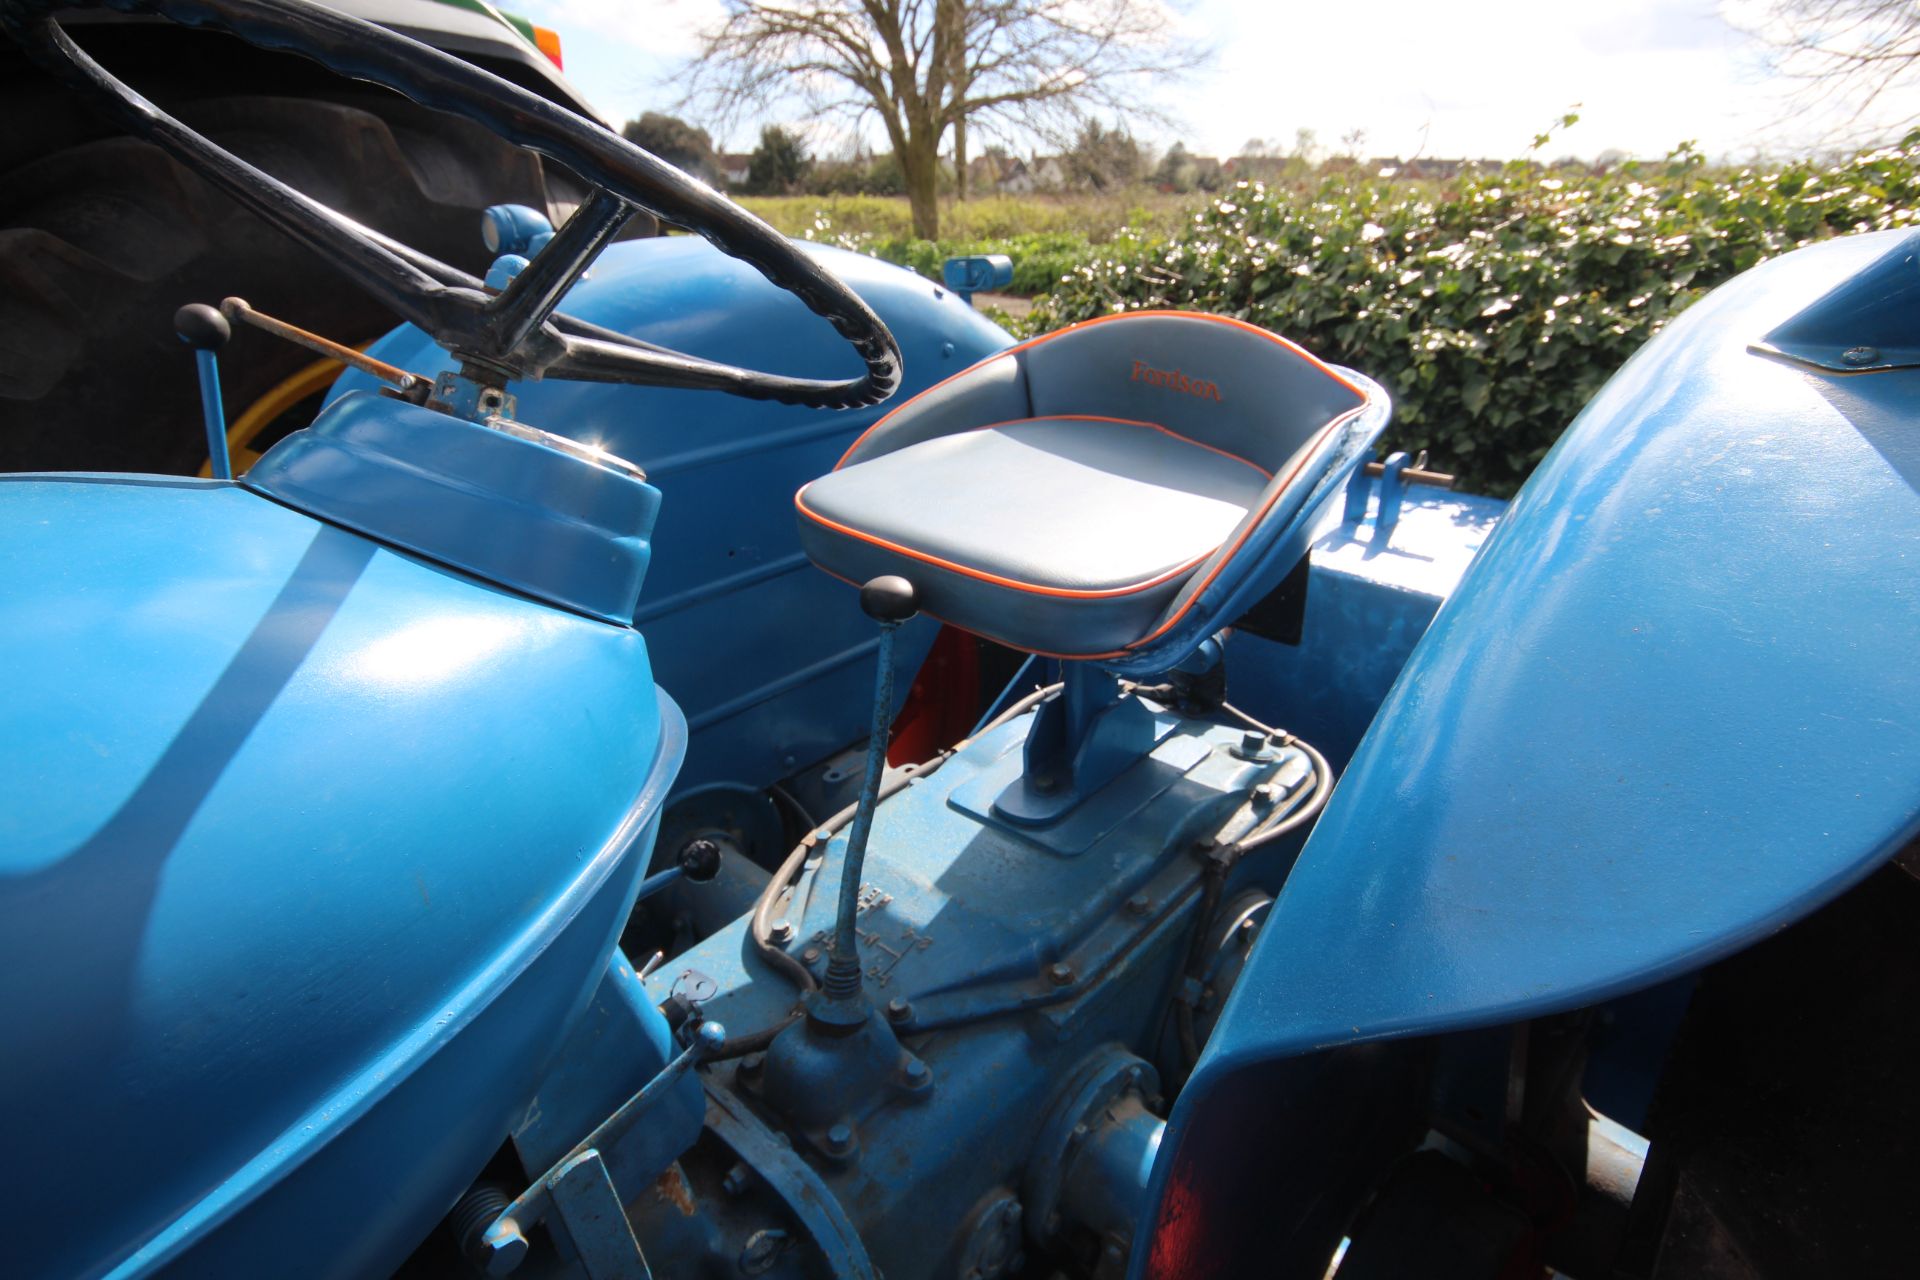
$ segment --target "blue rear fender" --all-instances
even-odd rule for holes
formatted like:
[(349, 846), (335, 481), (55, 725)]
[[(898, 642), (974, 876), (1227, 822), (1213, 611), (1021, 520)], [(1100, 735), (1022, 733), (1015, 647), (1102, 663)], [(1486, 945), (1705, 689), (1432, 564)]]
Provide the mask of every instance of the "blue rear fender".
[(1207, 1118), (1282, 1060), (1321, 1050), (1518, 1020), (1589, 1005), (1695, 970), (1801, 918), (1885, 862), (1920, 825), (1920, 592), (1913, 587), (1920, 549), (1920, 367), (1851, 375), (1820, 370), (1751, 348), (1835, 287), (1889, 257), (1916, 259), (1916, 240), (1889, 233), (1821, 243), (1756, 268), (1695, 306), (1611, 379), (1542, 464), (1417, 647), (1370, 727), (1280, 897), (1174, 1117), (1153, 1178), (1162, 1231), (1193, 1207), (1230, 1138)]

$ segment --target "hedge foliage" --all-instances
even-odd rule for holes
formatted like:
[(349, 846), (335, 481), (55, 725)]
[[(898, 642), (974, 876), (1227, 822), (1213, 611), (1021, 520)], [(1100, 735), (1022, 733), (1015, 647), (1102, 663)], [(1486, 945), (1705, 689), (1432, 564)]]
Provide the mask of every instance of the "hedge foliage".
[[(1839, 162), (1714, 171), (1688, 146), (1658, 164), (1625, 167), (1602, 176), (1555, 175), (1521, 163), (1443, 189), (1336, 176), (1305, 195), (1242, 183), (1205, 206), (1178, 233), (1126, 229), (1102, 246), (1085, 246), (1023, 326), (1032, 333), (1110, 312), (1146, 308), (1189, 308), (1242, 318), (1294, 339), (1324, 358), (1360, 369), (1383, 383), (1397, 402), (1388, 448), (1431, 452), (1433, 465), (1458, 472), (1463, 489), (1503, 496), (1513, 493), (1588, 398), (1646, 340), (1705, 291), (1767, 257), (1833, 234), (1912, 225), (1920, 181), (1920, 132), (1901, 145)], [(1042, 246), (1025, 270), (1050, 271), (1072, 248)]]

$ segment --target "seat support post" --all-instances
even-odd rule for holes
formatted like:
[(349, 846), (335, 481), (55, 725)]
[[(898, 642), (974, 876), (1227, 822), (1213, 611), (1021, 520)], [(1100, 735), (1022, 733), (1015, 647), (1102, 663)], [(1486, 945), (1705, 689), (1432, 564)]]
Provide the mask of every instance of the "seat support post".
[(1121, 699), (1118, 677), (1090, 662), (1063, 662), (1062, 691), (1037, 709), (1026, 740), (1022, 775), (995, 800), (995, 810), (1013, 822), (1039, 826), (1062, 816), (1150, 751), (1156, 736), (1151, 713), (1136, 699)]

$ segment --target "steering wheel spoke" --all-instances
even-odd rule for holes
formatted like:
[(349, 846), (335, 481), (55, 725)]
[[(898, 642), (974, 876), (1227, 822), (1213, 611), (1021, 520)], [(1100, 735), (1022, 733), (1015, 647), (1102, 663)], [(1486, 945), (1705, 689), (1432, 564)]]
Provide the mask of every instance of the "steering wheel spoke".
[(479, 336), (485, 347), (477, 353), (497, 361), (504, 360), (552, 315), (562, 297), (632, 216), (633, 206), (605, 189), (595, 189), (553, 237), (486, 307)]

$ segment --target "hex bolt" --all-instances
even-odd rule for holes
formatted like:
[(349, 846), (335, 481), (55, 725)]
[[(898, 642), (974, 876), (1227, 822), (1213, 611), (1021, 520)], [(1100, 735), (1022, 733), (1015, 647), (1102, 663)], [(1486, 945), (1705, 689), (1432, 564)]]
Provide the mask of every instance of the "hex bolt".
[(802, 953), (801, 958), (803, 962), (810, 964), (817, 962), (821, 953), (819, 948), (815, 946), (808, 946)]
[(1143, 917), (1148, 914), (1152, 907), (1152, 899), (1147, 895), (1143, 893), (1134, 895), (1126, 902), (1126, 909), (1129, 914), (1136, 917)]
[(850, 1151), (853, 1145), (853, 1133), (851, 1128), (845, 1121), (834, 1124), (828, 1131), (825, 1139), (827, 1148), (832, 1154), (843, 1155)]
[(788, 1243), (788, 1233), (780, 1229), (762, 1229), (751, 1236), (738, 1258), (738, 1264), (741, 1271), (748, 1275), (759, 1275), (771, 1269)]
[(530, 1247), (518, 1224), (510, 1222), (492, 1239), (483, 1239), (475, 1248), (475, 1259), (481, 1271), (489, 1277), (504, 1277), (516, 1270), (527, 1255)]
[(776, 944), (783, 945), (789, 943), (795, 935), (795, 929), (790, 921), (783, 919), (773, 923), (769, 929), (768, 934), (770, 941)]
[(1073, 967), (1065, 962), (1057, 962), (1050, 966), (1047, 976), (1049, 980), (1053, 985), (1062, 987), (1070, 985), (1075, 981), (1075, 973)]
[(1857, 367), (1872, 364), (1878, 361), (1880, 357), (1880, 353), (1877, 348), (1862, 345), (1850, 348), (1844, 351), (1841, 357), (1842, 361), (1848, 365)]
[(913, 1017), (913, 1009), (910, 1002), (903, 997), (896, 996), (888, 1001), (885, 1010), (888, 1020), (896, 1024), (903, 1024), (911, 1021)]
[(744, 1163), (735, 1163), (723, 1178), (722, 1187), (726, 1194), (736, 1198), (744, 1194), (751, 1184), (752, 1174)]
[(928, 1065), (921, 1059), (914, 1057), (908, 1059), (902, 1070), (903, 1079), (910, 1088), (921, 1088), (931, 1083), (932, 1073)]
[(765, 1060), (765, 1054), (756, 1052), (745, 1056), (739, 1064), (739, 1070), (741, 1074), (749, 1076), (757, 1076), (762, 1070)]

